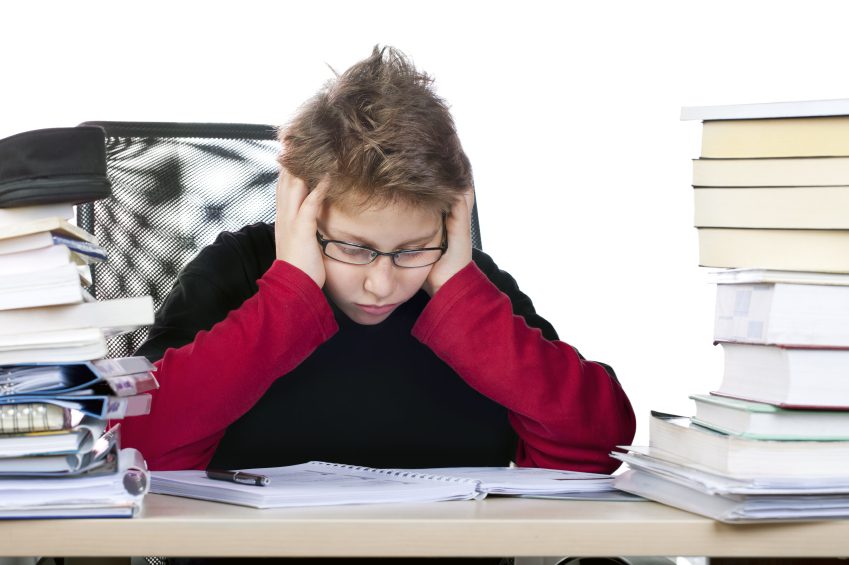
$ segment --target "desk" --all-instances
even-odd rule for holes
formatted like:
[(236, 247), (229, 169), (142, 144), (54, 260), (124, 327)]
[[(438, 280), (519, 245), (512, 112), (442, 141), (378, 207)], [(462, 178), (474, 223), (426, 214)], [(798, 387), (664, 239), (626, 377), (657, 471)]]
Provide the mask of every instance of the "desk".
[(652, 502), (597, 502), (540, 500), (490, 497), (484, 500), (422, 504), (368, 505), (261, 510), (160, 495), (147, 495), (143, 515), (133, 520), (0, 521), (0, 554), (7, 556), (44, 555), (85, 556), (152, 555), (185, 556), (422, 556), (666, 555), (835, 557), (849, 555), (849, 520), (815, 523), (730, 526)]

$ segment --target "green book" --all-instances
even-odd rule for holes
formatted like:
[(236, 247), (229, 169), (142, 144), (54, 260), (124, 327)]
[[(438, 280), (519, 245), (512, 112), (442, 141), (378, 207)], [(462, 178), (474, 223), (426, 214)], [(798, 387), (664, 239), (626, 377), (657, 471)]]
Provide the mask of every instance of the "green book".
[(696, 402), (696, 415), (692, 419), (694, 423), (727, 434), (750, 439), (764, 440), (827, 441), (849, 441), (849, 410), (807, 410), (785, 409), (770, 404), (714, 395), (693, 395), (689, 397)]

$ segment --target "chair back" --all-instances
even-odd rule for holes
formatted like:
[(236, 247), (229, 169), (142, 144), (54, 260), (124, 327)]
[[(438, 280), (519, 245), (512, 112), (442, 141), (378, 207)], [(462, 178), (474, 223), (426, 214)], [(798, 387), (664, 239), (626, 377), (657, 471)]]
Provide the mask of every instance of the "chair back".
[[(157, 310), (172, 287), (180, 270), (222, 231), (235, 231), (253, 222), (274, 222), (275, 187), (278, 174), (277, 158), (280, 149), (275, 126), (251, 124), (125, 122), (95, 121), (82, 124), (103, 127), (106, 137), (107, 173), (112, 185), (112, 198), (78, 206), (77, 223), (96, 236), (109, 255), (108, 261), (95, 267), (92, 293), (99, 300), (150, 294)], [(109, 356), (132, 355), (146, 338), (147, 330), (142, 329), (109, 340)], [(480, 249), (481, 242), (476, 206), (472, 221), (473, 244)]]

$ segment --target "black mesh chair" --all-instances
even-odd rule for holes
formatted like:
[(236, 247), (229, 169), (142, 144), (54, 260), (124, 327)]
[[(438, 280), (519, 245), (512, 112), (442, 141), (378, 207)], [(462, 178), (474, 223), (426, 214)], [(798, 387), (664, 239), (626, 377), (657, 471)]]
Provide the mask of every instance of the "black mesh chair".
[[(111, 198), (80, 206), (77, 219), (80, 226), (96, 235), (109, 254), (109, 261), (95, 267), (92, 291), (96, 298), (105, 299), (150, 294), (157, 309), (170, 290), (179, 271), (202, 248), (212, 242), (220, 232), (237, 230), (251, 222), (274, 222), (274, 194), (278, 170), (276, 159), (280, 149), (276, 128), (268, 125), (243, 124), (122, 122), (86, 122), (82, 125), (100, 126), (105, 130), (108, 174), (114, 191)], [(147, 330), (141, 330), (110, 340), (110, 356), (130, 355), (145, 339)], [(476, 208), (473, 214), (473, 239), (476, 247), (481, 247)]]

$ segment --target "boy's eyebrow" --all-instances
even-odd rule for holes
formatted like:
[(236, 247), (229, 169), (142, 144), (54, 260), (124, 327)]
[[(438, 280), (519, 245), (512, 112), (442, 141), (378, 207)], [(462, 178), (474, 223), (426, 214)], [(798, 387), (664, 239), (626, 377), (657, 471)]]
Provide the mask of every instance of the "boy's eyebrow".
[[(377, 248), (376, 244), (366, 238), (363, 238), (344, 231), (332, 230), (337, 234), (340, 239), (354, 243), (359, 243), (371, 247)], [(417, 238), (406, 241), (395, 247), (398, 248), (402, 248), (411, 245), (428, 242), (436, 236), (440, 229), (439, 227), (430, 234)]]

